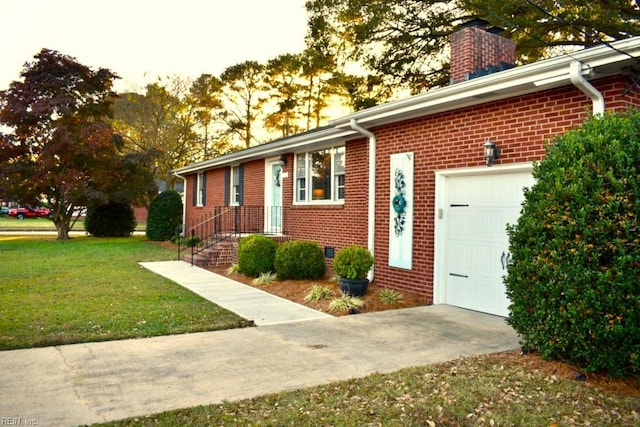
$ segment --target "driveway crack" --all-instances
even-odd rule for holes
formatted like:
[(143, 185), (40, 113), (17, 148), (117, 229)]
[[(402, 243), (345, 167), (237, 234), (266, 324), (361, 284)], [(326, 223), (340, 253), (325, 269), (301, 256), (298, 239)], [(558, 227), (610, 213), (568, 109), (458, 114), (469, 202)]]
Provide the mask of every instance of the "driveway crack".
[[(74, 365), (70, 364), (62, 350), (61, 346), (54, 346), (65, 366), (67, 367), (71, 374), (71, 386), (72, 390), (77, 402), (84, 406), (88, 412), (94, 415), (106, 423), (107, 419), (101, 414), (93, 410), (87, 399), (83, 399), (79, 391), (78, 383), (80, 379), (80, 375)], [(93, 358), (93, 353), (90, 347), (83, 344), (82, 347), (88, 351)]]

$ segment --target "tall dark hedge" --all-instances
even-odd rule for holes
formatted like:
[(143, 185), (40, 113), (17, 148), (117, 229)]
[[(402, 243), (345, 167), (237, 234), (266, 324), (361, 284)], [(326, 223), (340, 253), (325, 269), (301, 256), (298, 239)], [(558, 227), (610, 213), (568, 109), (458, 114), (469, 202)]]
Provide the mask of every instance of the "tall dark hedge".
[(543, 357), (569, 361), (588, 371), (603, 370), (615, 375), (640, 372), (640, 230), (638, 222), (640, 215), (640, 113), (636, 110), (588, 120), (580, 129), (567, 132), (548, 147), (546, 156), (534, 169), (535, 185), (525, 193), (525, 200), (519, 221), (508, 229), (513, 262), (505, 279), (508, 297), (512, 300), (508, 321), (521, 336), (523, 344), (540, 352)]
[(88, 209), (84, 222), (85, 230), (90, 234), (96, 237), (122, 237), (131, 235), (135, 229), (137, 225), (133, 208), (128, 203), (118, 203), (112, 202), (94, 208)]
[(174, 190), (165, 190), (158, 195), (151, 203), (148, 216), (146, 230), (146, 234), (149, 239), (155, 241), (165, 241), (169, 240), (176, 235), (182, 223), (183, 204), (180, 194)]

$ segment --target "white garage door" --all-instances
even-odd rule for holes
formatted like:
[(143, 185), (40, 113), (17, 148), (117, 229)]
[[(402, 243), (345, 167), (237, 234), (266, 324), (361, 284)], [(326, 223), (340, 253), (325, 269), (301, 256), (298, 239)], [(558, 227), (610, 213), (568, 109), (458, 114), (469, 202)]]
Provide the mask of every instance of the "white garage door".
[(507, 317), (509, 301), (506, 296), (503, 279), (510, 256), (508, 249), (507, 222), (512, 224), (517, 221), (523, 199), (523, 187), (530, 187), (534, 181), (530, 172), (517, 173), (448, 177), (446, 187), (447, 195), (444, 216), (446, 222), (445, 253), (446, 262), (445, 302), (451, 305)]

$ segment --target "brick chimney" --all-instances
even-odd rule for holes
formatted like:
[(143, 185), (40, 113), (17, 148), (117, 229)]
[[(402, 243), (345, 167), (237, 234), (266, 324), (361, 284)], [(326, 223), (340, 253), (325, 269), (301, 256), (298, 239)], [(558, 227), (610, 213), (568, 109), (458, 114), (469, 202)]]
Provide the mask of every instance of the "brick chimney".
[(450, 78), (452, 84), (457, 83), (498, 71), (513, 67), (515, 63), (516, 44), (512, 41), (501, 36), (487, 29), (487, 22), (479, 19), (475, 19), (461, 26), (462, 28), (450, 36), (451, 51)]

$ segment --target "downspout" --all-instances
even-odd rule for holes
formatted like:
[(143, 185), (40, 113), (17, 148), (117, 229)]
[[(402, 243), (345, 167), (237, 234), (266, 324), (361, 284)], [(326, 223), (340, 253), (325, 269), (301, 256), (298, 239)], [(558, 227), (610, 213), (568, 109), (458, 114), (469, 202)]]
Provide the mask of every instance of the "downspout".
[(182, 237), (187, 237), (186, 234), (187, 233), (186, 226), (186, 213), (187, 205), (185, 197), (186, 197), (187, 191), (187, 187), (188, 183), (186, 177), (174, 172), (174, 176), (182, 179), (183, 181), (183, 213), (182, 218), (183, 216), (182, 233)]
[[(368, 168), (369, 172), (368, 181), (368, 191), (369, 195), (368, 202), (368, 214), (367, 218), (368, 230), (368, 250), (375, 256), (374, 247), (375, 249), (375, 214), (376, 192), (376, 169), (375, 165), (376, 159), (376, 136), (368, 130), (358, 125), (357, 120), (353, 118), (350, 121), (350, 128), (369, 138), (369, 159)], [(368, 278), (371, 282), (374, 278), (374, 267), (368, 272)]]
[(604, 115), (605, 109), (605, 103), (604, 96), (583, 77), (582, 72), (582, 63), (578, 61), (572, 61), (570, 65), (570, 76), (571, 82), (592, 100), (593, 106), (593, 116)]

